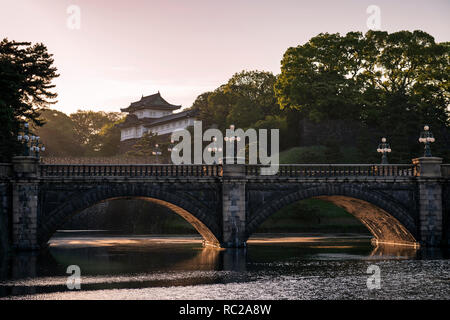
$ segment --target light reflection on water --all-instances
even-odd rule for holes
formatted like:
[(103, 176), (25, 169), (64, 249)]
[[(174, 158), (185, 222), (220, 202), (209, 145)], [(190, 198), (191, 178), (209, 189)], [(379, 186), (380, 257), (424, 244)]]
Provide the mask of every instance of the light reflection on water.
[[(448, 251), (418, 249), (402, 246), (381, 246), (373, 247), (367, 237), (332, 235), (258, 235), (249, 240), (247, 249), (224, 249), (202, 248), (200, 237), (184, 236), (119, 236), (82, 234), (58, 236), (52, 239), (47, 250), (37, 253), (21, 253), (2, 260), (0, 267), (0, 298), (7, 299), (448, 299), (450, 295), (450, 277)], [(66, 286), (66, 268), (70, 265), (78, 265), (81, 269), (81, 291), (69, 291)], [(381, 290), (367, 290), (367, 267), (371, 264), (377, 264), (381, 270)]]

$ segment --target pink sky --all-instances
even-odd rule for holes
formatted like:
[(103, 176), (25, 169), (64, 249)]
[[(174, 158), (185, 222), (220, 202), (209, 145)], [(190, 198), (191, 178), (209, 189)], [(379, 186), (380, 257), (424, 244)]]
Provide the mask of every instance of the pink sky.
[[(55, 81), (58, 101), (54, 108), (69, 113), (81, 109), (116, 111), (141, 97), (159, 91), (169, 102), (189, 107), (200, 93), (214, 89), (225, 82), (236, 72), (243, 70), (264, 70), (279, 74), (282, 55), (288, 47), (305, 43), (310, 38), (321, 32), (330, 32), (367, 31), (366, 19), (370, 16), (366, 12), (368, 5), (378, 5), (381, 10), (381, 29), (389, 31), (421, 29), (433, 35), (438, 42), (450, 41), (450, 1), (373, 1), (355, 0), (351, 1), (247, 0), (174, 0), (158, 1), (130, 0), (126, 1), (110, 0), (2, 0), (0, 6), (0, 37), (18, 41), (43, 42), (54, 55), (55, 63), (61, 76)], [(77, 5), (81, 10), (81, 30), (70, 30), (67, 26), (67, 8), (71, 5)]]

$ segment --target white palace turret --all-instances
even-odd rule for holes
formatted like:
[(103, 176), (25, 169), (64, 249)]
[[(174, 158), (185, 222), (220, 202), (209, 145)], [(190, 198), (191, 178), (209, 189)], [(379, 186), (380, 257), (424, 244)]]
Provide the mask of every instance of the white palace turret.
[(167, 135), (177, 130), (181, 130), (193, 125), (194, 119), (194, 112), (189, 110), (184, 112), (174, 113), (174, 111), (180, 109), (182, 105), (174, 105), (169, 103), (161, 97), (160, 92), (147, 96), (143, 96), (139, 101), (131, 103), (129, 107), (120, 110), (129, 113), (124, 122), (119, 125), (121, 132), (121, 144), (130, 146), (134, 144), (136, 140), (140, 138), (147, 132), (152, 132), (158, 135)]

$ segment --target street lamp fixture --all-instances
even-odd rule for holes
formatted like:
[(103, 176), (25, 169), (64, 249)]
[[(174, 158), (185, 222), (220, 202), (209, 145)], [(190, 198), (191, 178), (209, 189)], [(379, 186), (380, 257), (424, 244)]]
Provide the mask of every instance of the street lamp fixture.
[(152, 154), (157, 156), (162, 154), (161, 150), (158, 144), (155, 144), (155, 149), (152, 153)]
[(382, 141), (378, 146), (377, 151), (378, 153), (382, 153), (382, 164), (388, 164), (388, 161), (387, 154), (391, 152), (392, 151), (389, 144), (385, 141), (388, 141), (384, 137), (380, 140)]
[[(237, 163), (237, 145), (236, 143), (236, 148), (234, 148), (235, 144), (234, 146), (235, 141), (238, 142), (242, 139), (238, 136), (232, 135), (230, 136), (226, 136), (224, 137), (224, 141), (230, 143), (229, 147), (233, 146), (234, 152), (234, 163)], [(232, 124), (231, 126), (230, 124), (230, 130), (233, 131), (234, 131), (235, 127), (236, 126)]]
[(36, 136), (29, 131), (29, 124), (25, 122), (22, 132), (17, 136), (17, 140), (22, 144), (22, 150), (23, 156), (29, 156), (31, 155), (38, 158), (40, 157), (40, 152), (44, 152), (46, 147), (42, 144), (39, 136)]
[(40, 138), (39, 136), (34, 136), (34, 134), (31, 138), (31, 143), (30, 150), (32, 154), (34, 152), (35, 157), (39, 158), (40, 156), (40, 152), (44, 152), (45, 150), (45, 146), (41, 143)]
[(177, 151), (177, 148), (175, 148), (175, 141), (173, 140), (171, 140), (168, 146), (167, 150), (168, 152)]
[(435, 142), (435, 139), (432, 132), (430, 130), (429, 126), (427, 125), (424, 126), (424, 130), (421, 134), (419, 140), (420, 143), (424, 143), (424, 157), (432, 157), (431, 150), (431, 143)]
[[(177, 152), (178, 150), (179, 149), (175, 147), (175, 141), (173, 140), (172, 139), (168, 145), (167, 150), (169, 153), (170, 154), (172, 151)], [(169, 158), (171, 158), (170, 155), (169, 156)]]
[[(210, 152), (212, 157), (213, 152), (214, 154), (214, 155), (218, 152), (222, 152), (223, 150), (222, 148), (218, 147), (217, 146), (216, 141), (217, 143), (217, 138), (215, 137), (213, 137), (213, 145), (212, 147), (208, 147), (208, 152)], [(216, 164), (216, 162), (214, 159), (214, 164)]]
[(30, 155), (29, 151), (30, 151), (28, 144), (30, 140), (29, 131), (29, 124), (27, 123), (25, 123), (22, 132), (22, 134), (18, 133), (20, 134), (17, 136), (18, 141), (22, 144), (22, 150), (23, 156), (28, 156)]
[(153, 152), (152, 150), (152, 155), (156, 156), (156, 159), (158, 163), (158, 158), (161, 154), (162, 156), (161, 147), (160, 149), (159, 144), (155, 144), (155, 148)]

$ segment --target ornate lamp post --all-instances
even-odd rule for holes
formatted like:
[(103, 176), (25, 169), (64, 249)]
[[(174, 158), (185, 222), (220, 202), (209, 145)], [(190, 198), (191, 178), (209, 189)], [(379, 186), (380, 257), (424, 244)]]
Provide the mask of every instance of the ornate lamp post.
[(23, 156), (29, 156), (29, 152), (30, 150), (28, 144), (29, 140), (30, 142), (29, 129), (29, 124), (27, 123), (25, 123), (22, 132), (22, 134), (18, 133), (20, 134), (17, 136), (18, 141), (22, 143), (23, 152)]
[(44, 152), (45, 150), (45, 146), (41, 143), (40, 138), (39, 136), (32, 136), (31, 139), (31, 144), (30, 151), (33, 152), (34, 152), (35, 157), (38, 158), (40, 157), (40, 152)]
[(23, 156), (27, 156), (34, 155), (34, 157), (39, 158), (40, 156), (40, 152), (44, 152), (45, 150), (45, 146), (41, 143), (40, 138), (39, 136), (36, 136), (30, 133), (29, 128), (29, 124), (25, 123), (23, 128), (22, 133), (17, 136), (18, 141), (22, 143), (23, 149)]
[(432, 132), (428, 129), (430, 129), (428, 125), (426, 125), (424, 126), (424, 130), (421, 134), (419, 140), (420, 143), (424, 143), (425, 147), (424, 148), (424, 157), (432, 157), (431, 150), (431, 142), (432, 144), (435, 140), (435, 139)]
[[(213, 152), (214, 154), (214, 155), (218, 152), (222, 152), (222, 148), (218, 148), (216, 144), (217, 138), (215, 137), (213, 137), (213, 147), (209, 147), (207, 151), (211, 153), (211, 157)], [(217, 160), (214, 160), (214, 164), (217, 164), (216, 161)]]
[(167, 150), (169, 153), (169, 160), (171, 157), (170, 155), (172, 151), (177, 151), (177, 148), (175, 146), (175, 141), (173, 140), (172, 139), (168, 145)]
[[(234, 146), (235, 140), (236, 142), (240, 141), (241, 138), (233, 135), (231, 136), (225, 136), (224, 138), (225, 142), (228, 142), (227, 148), (230, 147), (230, 148), (233, 147), (234, 151), (234, 158), (233, 162), (237, 163), (237, 142), (236, 145), (236, 149)], [(234, 125), (230, 125), (230, 130), (233, 131), (234, 131), (235, 127)]]
[(174, 140), (171, 140), (168, 146), (167, 150), (168, 152), (177, 151), (177, 147), (176, 149), (175, 146)]
[(158, 163), (158, 158), (161, 154), (162, 155), (161, 149), (158, 144), (155, 144), (155, 148), (153, 152), (152, 153), (155, 157), (156, 155), (156, 160)]
[(390, 153), (392, 151), (389, 144), (386, 142), (386, 138), (383, 137), (381, 141), (383, 142), (379, 144), (377, 150), (378, 153), (382, 153), (382, 164), (388, 164), (387, 152), (388, 153)]

